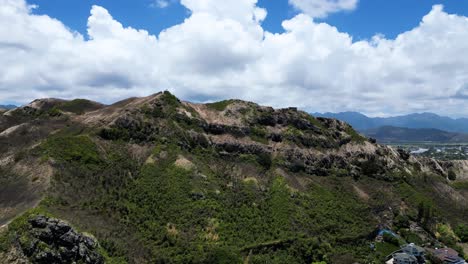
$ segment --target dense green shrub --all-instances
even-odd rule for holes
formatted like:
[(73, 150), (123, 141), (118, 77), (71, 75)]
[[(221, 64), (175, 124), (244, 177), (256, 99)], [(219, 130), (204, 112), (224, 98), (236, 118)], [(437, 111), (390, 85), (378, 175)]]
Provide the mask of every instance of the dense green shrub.
[(172, 107), (176, 107), (180, 105), (180, 103), (179, 99), (168, 91), (164, 91), (161, 97), (161, 100), (166, 104)]
[(77, 114), (82, 114), (87, 111), (90, 111), (95, 110), (99, 108), (99, 104), (97, 104), (91, 101), (84, 99), (76, 99), (74, 100), (68, 101), (61, 104), (57, 106), (58, 109), (63, 111), (70, 112)]
[(396, 246), (400, 246), (398, 245), (400, 244), (398, 239), (394, 236), (393, 235), (388, 233), (384, 233), (383, 236), (383, 241), (394, 245)]
[(370, 158), (372, 159), (367, 160), (361, 164), (361, 169), (363, 174), (367, 176), (374, 177), (381, 172), (382, 169), (378, 162), (375, 158)]
[(50, 109), (47, 113), (49, 116), (54, 117), (58, 117), (62, 115), (61, 111), (57, 108), (53, 107), (55, 108)]
[(347, 126), (345, 130), (346, 133), (350, 136), (352, 141), (358, 143), (362, 143), (366, 141), (366, 139), (365, 137), (361, 135), (355, 130), (350, 126)]
[(256, 126), (251, 129), (251, 135), (250, 135), (252, 140), (265, 144), (269, 143), (268, 142), (267, 136), (267, 132), (265, 128), (258, 126)]
[(100, 156), (97, 147), (90, 137), (85, 135), (78, 136), (58, 136), (49, 138), (49, 139), (39, 147), (43, 150), (43, 154), (56, 160), (78, 164), (88, 167), (94, 167), (100, 165), (103, 161)]
[(409, 220), (410, 220), (408, 216), (406, 215), (401, 215), (401, 214), (394, 218), (394, 224), (398, 229), (403, 228), (408, 228), (410, 225)]
[(130, 136), (128, 131), (123, 129), (113, 128), (104, 128), (100, 130), (98, 134), (102, 139), (109, 140), (129, 140)]
[(457, 176), (454, 170), (449, 170), (448, 173), (448, 179), (452, 181), (455, 181), (457, 178)]
[(457, 189), (458, 190), (468, 190), (468, 181), (458, 181), (460, 182), (456, 182), (452, 183), (453, 188)]
[(443, 224), (437, 224), (437, 228), (436, 230), (439, 235), (438, 239), (447, 246), (452, 247), (456, 246), (457, 240), (455, 234), (449, 225)]
[(272, 158), (270, 153), (261, 153), (257, 155), (257, 161), (261, 166), (267, 170), (271, 168), (272, 164), (273, 163)]
[(467, 243), (468, 241), (468, 225), (466, 224), (461, 224), (457, 226), (454, 231), (455, 233), (460, 239), (463, 243)]
[(417, 234), (412, 232), (408, 229), (404, 229), (400, 231), (400, 232), (403, 238), (409, 243), (415, 243), (416, 245), (420, 245), (424, 242), (422, 240)]
[(222, 101), (206, 104), (208, 108), (213, 110), (220, 111), (224, 111), (227, 107), (228, 106), (232, 103), (233, 103), (233, 100), (226, 100)]
[(306, 167), (306, 166), (304, 162), (299, 160), (294, 160), (291, 165), (290, 168), (290, 170), (294, 173), (302, 172), (305, 171)]
[(423, 224), (423, 225), (426, 229), (431, 230), (434, 224), (435, 209), (433, 204), (430, 202), (423, 201), (418, 204), (418, 221)]

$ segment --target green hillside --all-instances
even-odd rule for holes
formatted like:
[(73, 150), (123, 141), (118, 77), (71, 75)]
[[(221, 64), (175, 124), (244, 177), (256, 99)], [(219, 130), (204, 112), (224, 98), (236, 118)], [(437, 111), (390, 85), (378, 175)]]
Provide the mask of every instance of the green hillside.
[[(16, 243), (24, 237), (35, 236), (25, 223), (38, 215), (46, 215), (67, 221), (79, 231), (92, 234), (100, 244), (95, 250), (108, 263), (381, 263), (392, 246), (388, 240), (373, 250), (370, 246), (381, 226), (395, 230), (405, 241), (436, 245), (441, 243), (454, 247), (459, 239), (455, 233), (441, 231), (455, 229), (464, 230), (468, 217), (467, 196), (462, 190), (452, 188), (446, 177), (453, 163), (439, 163), (439, 170), (431, 163), (371, 142), (357, 133), (347, 124), (331, 119), (315, 118), (293, 108), (276, 110), (237, 100), (205, 105), (182, 102), (169, 93), (165, 92), (150, 97), (131, 99), (99, 109), (88, 110), (55, 108), (59, 115), (49, 115), (41, 110), (17, 112), (27, 120), (27, 125), (0, 138), (0, 150), (16, 157), (3, 168), (2, 181), (8, 182), (8, 192), (31, 189), (28, 207), (17, 195), (4, 195), (0, 209), (17, 208), (14, 214), (0, 214), (0, 221), (14, 220), (9, 226), (0, 229), (0, 256), (21, 256), (38, 263), (37, 256), (28, 254), (27, 243)], [(10, 116), (1, 116), (0, 123), (10, 127), (19, 124)], [(42, 246), (47, 253), (60, 242), (52, 242)], [(39, 168), (30, 173), (22, 169), (26, 164)], [(410, 230), (410, 225), (419, 227), (423, 232), (417, 233)], [(55, 261), (64, 257), (58, 253), (49, 257)], [(6, 143), (21, 141), (20, 147)], [(13, 218), (30, 207), (22, 217)], [(22, 130), (35, 132), (20, 134)]]

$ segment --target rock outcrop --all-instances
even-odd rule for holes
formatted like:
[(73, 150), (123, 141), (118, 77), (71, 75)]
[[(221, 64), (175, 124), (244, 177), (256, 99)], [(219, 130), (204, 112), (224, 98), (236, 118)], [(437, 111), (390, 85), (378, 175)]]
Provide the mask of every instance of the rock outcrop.
[(98, 243), (95, 238), (78, 232), (67, 223), (61, 220), (47, 217), (42, 215), (37, 215), (28, 220), (29, 227), (25, 234), (20, 234), (18, 240), (19, 250), (33, 263), (42, 263), (46, 264), (63, 263), (80, 263), (95, 264), (104, 263), (104, 258), (98, 251)]

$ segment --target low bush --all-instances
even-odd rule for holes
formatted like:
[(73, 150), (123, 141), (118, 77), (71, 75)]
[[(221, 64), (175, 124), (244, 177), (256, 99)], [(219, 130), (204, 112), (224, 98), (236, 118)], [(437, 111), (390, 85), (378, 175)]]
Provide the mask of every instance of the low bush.
[(219, 111), (223, 111), (234, 101), (230, 100), (225, 100), (223, 101), (222, 101), (206, 104), (208, 108), (214, 110)]
[(457, 226), (454, 231), (456, 235), (460, 238), (461, 242), (466, 243), (468, 243), (468, 225), (466, 224), (461, 224)]
[(393, 235), (388, 233), (384, 233), (383, 236), (383, 241), (389, 243), (393, 245), (398, 246), (400, 245), (399, 240)]

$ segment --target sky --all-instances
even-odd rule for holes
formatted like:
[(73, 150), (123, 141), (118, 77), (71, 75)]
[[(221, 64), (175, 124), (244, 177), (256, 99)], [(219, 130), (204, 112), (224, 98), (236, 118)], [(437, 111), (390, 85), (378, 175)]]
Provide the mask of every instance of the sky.
[(67, 99), (84, 98), (109, 103), (133, 96), (146, 96), (162, 90), (169, 90), (183, 100), (206, 102), (234, 98), (242, 99), (276, 107), (295, 106), (310, 112), (358, 111), (373, 116), (385, 116), (419, 112), (431, 112), (454, 117), (468, 117), (468, 0), (258, 0), (26, 0), (0, 0), (0, 103), (26, 104), (36, 98), (55, 97)]

